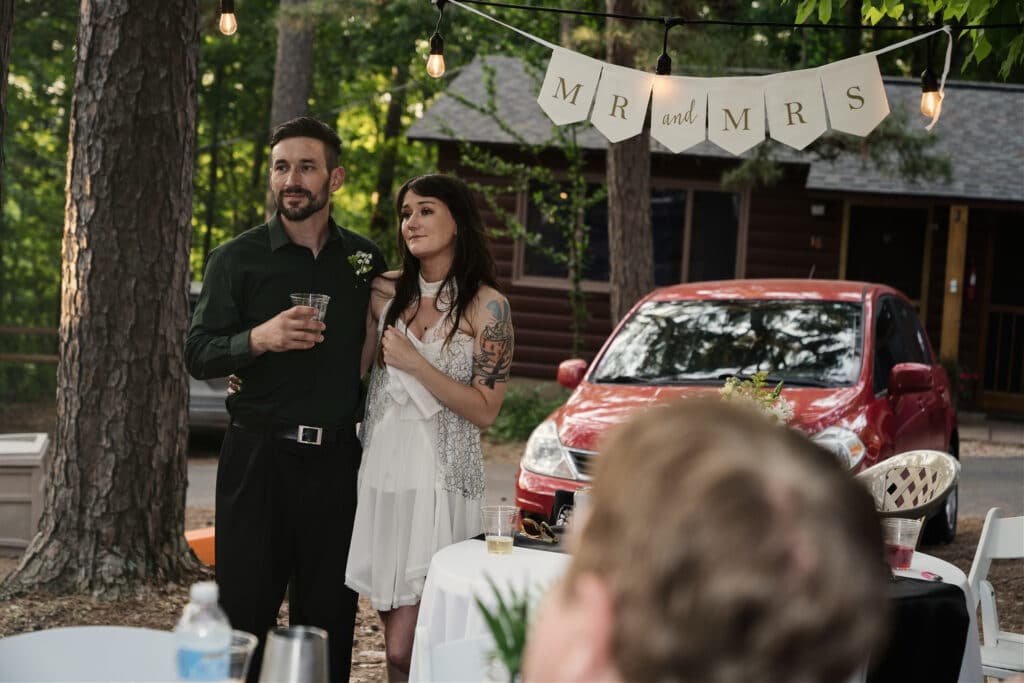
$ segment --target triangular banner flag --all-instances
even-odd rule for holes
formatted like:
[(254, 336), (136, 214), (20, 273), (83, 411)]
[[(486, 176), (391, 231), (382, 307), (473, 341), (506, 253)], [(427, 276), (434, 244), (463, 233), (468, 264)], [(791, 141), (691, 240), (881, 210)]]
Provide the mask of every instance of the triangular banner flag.
[(611, 142), (617, 142), (637, 135), (641, 132), (647, 111), (654, 75), (629, 68), (614, 65), (604, 64), (590, 122)]
[(860, 136), (867, 135), (891, 112), (876, 57), (870, 53), (819, 67), (831, 129)]
[(800, 151), (820, 136), (828, 129), (819, 69), (809, 69), (763, 77), (765, 84), (765, 101), (769, 135), (774, 139)]
[(707, 90), (710, 79), (667, 76), (656, 76), (654, 81), (652, 101), (651, 136), (674, 153), (679, 153), (705, 140), (706, 133)]
[(765, 118), (764, 79), (757, 77), (744, 77), (742, 78), (715, 78), (708, 92), (708, 139), (725, 150), (735, 155), (739, 155), (765, 140)]
[(593, 100), (604, 63), (575, 52), (556, 47), (553, 51), (544, 82), (537, 101), (541, 108), (556, 125), (564, 125), (581, 122), (588, 118)]

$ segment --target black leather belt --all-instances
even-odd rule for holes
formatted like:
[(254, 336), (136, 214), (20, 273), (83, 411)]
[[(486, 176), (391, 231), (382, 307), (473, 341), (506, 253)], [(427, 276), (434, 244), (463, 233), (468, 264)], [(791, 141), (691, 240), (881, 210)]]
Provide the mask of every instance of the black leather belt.
[(305, 445), (319, 446), (333, 443), (337, 441), (347, 433), (351, 433), (353, 430), (315, 426), (311, 425), (278, 423), (270, 421), (261, 424), (234, 418), (231, 426), (250, 432), (267, 434), (275, 438), (293, 441)]

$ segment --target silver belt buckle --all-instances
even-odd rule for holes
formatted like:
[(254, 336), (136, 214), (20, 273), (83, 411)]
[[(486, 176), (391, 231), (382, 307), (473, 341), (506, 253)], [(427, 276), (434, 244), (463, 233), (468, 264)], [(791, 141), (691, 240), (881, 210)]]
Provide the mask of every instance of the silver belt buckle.
[(323, 433), (323, 429), (319, 427), (303, 425), (298, 425), (297, 442), (301, 444), (312, 445), (321, 445)]

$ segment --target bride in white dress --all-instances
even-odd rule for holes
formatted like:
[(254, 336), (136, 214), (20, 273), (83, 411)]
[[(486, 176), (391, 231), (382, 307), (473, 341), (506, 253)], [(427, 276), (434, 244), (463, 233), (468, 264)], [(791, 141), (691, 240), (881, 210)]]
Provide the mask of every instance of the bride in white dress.
[(513, 333), (508, 302), (496, 289), (493, 261), (471, 190), (452, 176), (426, 175), (407, 181), (398, 192), (400, 272), (391, 297), (374, 291), (368, 316), (367, 343), (363, 350), (364, 369), (373, 363), (362, 431), (363, 456), (359, 474), (357, 509), (346, 571), (346, 585), (369, 598), (384, 622), (389, 681), (407, 679), (418, 607), (430, 559), (438, 549), (481, 532), (480, 508), (484, 498), (484, 476), (479, 431), (494, 422), (504, 397), (513, 348)]

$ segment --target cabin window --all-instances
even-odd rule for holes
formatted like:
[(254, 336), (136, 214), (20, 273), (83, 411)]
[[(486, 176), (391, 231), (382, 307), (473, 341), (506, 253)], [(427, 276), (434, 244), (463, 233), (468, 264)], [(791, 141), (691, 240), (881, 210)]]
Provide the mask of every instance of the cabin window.
[[(684, 282), (684, 263), (689, 274), (688, 281), (735, 277), (737, 240), (741, 201), (738, 193), (678, 188), (660, 188), (652, 191), (651, 210), (655, 268), (655, 285), (660, 286)], [(521, 241), (518, 246), (520, 257), (517, 261), (516, 277), (526, 284), (562, 284), (568, 276), (568, 266), (549, 255), (551, 250), (566, 254), (568, 241), (562, 226), (569, 222), (568, 209), (560, 210), (559, 201), (568, 206), (567, 187), (556, 186), (546, 190), (534, 186), (526, 197), (525, 228), (540, 241), (540, 247)], [(590, 285), (609, 282), (609, 258), (607, 198), (603, 198), (586, 208), (586, 223), (589, 227), (589, 247), (583, 280)], [(689, 255), (684, 254), (685, 237), (689, 228), (691, 232)], [(587, 189), (594, 197), (600, 188), (594, 183)], [(537, 193), (543, 193), (541, 202), (536, 201)]]

